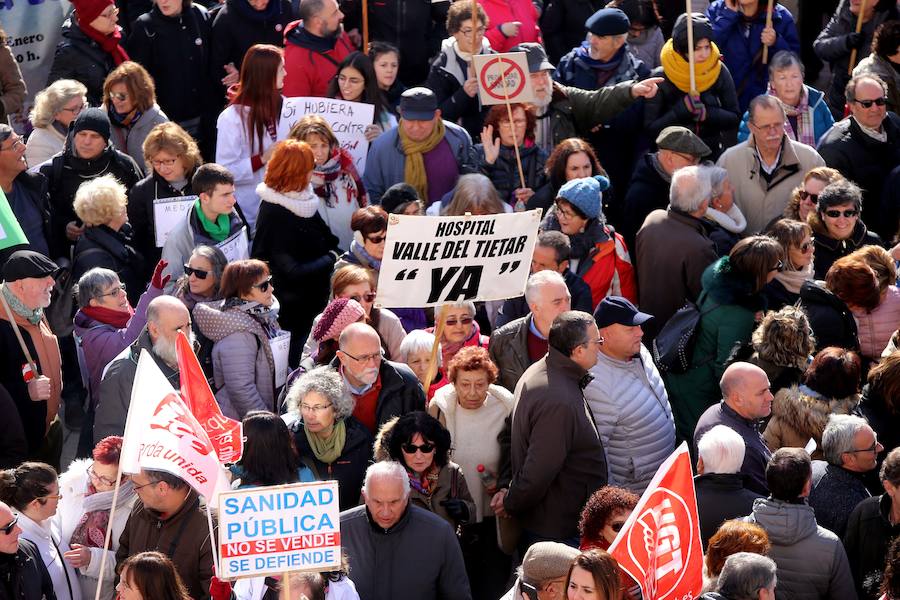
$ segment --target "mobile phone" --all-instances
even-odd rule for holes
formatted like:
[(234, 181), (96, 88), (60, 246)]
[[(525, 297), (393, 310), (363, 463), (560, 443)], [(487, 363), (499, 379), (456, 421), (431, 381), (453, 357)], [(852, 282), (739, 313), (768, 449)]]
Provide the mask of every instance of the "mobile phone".
[(529, 600), (538, 600), (538, 589), (534, 586), (523, 581), (520, 581), (519, 584), (521, 593)]

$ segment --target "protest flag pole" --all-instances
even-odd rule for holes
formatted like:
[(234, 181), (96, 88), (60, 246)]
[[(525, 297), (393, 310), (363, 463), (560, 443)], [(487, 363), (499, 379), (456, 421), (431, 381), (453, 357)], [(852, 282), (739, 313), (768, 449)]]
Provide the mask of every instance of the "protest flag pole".
[(218, 545), (213, 526), (209, 500), (206, 503), (206, 512), (210, 536), (210, 540), (215, 570), (217, 576), (222, 573), (220, 566), (218, 551)]
[(121, 483), (122, 473), (119, 466), (117, 464), (117, 477), (115, 485), (107, 528), (105, 535), (103, 550), (101, 557), (100, 567), (95, 596), (95, 600), (99, 600), (101, 596), (101, 592), (103, 583), (103, 572), (104, 574), (111, 541), (111, 536), (117, 504), (117, 501)]
[[(771, 28), (772, 24), (773, 8), (774, 0), (768, 0), (768, 3), (766, 15), (766, 28)], [(768, 45), (763, 44), (762, 57), (762, 64), (768, 64)]]
[(368, 0), (362, 0), (361, 11), (362, 9), (363, 47), (362, 49), (363, 53), (368, 53), (369, 36), (368, 25)]
[[(860, 33), (862, 28), (865, 10), (866, 10), (867, 0), (861, 0), (861, 2), (855, 30), (856, 33)], [(857, 53), (857, 48), (853, 48), (850, 57), (848, 65), (848, 75), (852, 75), (852, 73), (856, 63)]]
[(425, 381), (422, 385), (427, 399), (428, 390), (433, 380), (437, 373), (438, 367), (438, 351), (445, 324), (446, 303), (441, 308), (436, 317), (434, 332), (435, 337), (430, 354), (430, 359)]
[[(37, 366), (26, 345), (18, 325), (15, 320), (12, 312), (2, 292), (0, 292), (0, 301), (2, 304), (16, 338), (25, 357), (28, 365), (32, 371), (32, 375), (36, 378), (40, 376)], [(5, 287), (6, 283), (3, 284)]]
[(520, 178), (520, 187), (524, 189), (526, 187), (520, 153), (511, 109), (511, 105), (509, 101), (508, 91), (504, 69), (504, 62), (503, 58), (499, 58), (500, 74), (501, 80), (510, 126), (513, 133), (515, 157)]
[(686, 0), (687, 27), (688, 55), (689, 68), (690, 90), (691, 97), (698, 95), (696, 84), (694, 41), (692, 11), (692, 7), (691, 0)]
[(282, 583), (283, 581), (282, 590), (282, 600), (291, 600), (290, 579), (290, 572), (286, 571), (282, 573)]

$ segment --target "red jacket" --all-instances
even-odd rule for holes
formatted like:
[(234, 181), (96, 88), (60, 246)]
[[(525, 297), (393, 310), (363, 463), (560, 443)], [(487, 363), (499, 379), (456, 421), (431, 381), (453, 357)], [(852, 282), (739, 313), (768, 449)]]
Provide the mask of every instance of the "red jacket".
[[(492, 49), (498, 53), (507, 52), (514, 46), (522, 42), (535, 42), (542, 43), (541, 33), (537, 23), (539, 16), (536, 8), (530, 0), (479, 0), (488, 17), (490, 25), (484, 36), (489, 40)], [(519, 34), (510, 38), (505, 37), (499, 28), (500, 24), (517, 21), (522, 23)]]
[(593, 306), (596, 308), (605, 297), (612, 295), (623, 296), (637, 304), (637, 291), (634, 270), (626, 245), (621, 235), (614, 232), (615, 242), (611, 239), (597, 243), (594, 248), (584, 260), (592, 263), (585, 271), (580, 263), (578, 271), (591, 290)]
[(286, 72), (282, 94), (286, 97), (325, 97), (329, 83), (336, 74), (338, 65), (355, 49), (346, 32), (342, 32), (332, 49), (328, 50), (317, 49), (313, 46), (299, 45), (304, 35), (300, 20), (289, 23), (285, 30), (285, 47), (284, 56)]

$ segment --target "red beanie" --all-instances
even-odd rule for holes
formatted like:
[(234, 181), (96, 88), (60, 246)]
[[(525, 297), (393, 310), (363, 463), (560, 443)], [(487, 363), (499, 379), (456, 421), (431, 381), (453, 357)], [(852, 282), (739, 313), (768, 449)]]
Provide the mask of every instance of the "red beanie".
[(113, 0), (71, 0), (74, 7), (80, 24), (88, 25), (98, 17), (110, 6), (114, 5)]

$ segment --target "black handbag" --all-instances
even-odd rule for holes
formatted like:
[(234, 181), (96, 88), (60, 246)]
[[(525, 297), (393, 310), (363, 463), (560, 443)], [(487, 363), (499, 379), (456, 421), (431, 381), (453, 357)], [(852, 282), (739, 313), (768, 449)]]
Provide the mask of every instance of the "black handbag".
[(652, 350), (653, 358), (660, 372), (671, 374), (681, 374), (687, 372), (691, 366), (693, 349), (699, 324), (703, 316), (716, 309), (719, 305), (713, 303), (711, 307), (702, 312), (699, 306), (705, 295), (704, 291), (696, 303), (689, 301), (668, 320), (652, 343)]

